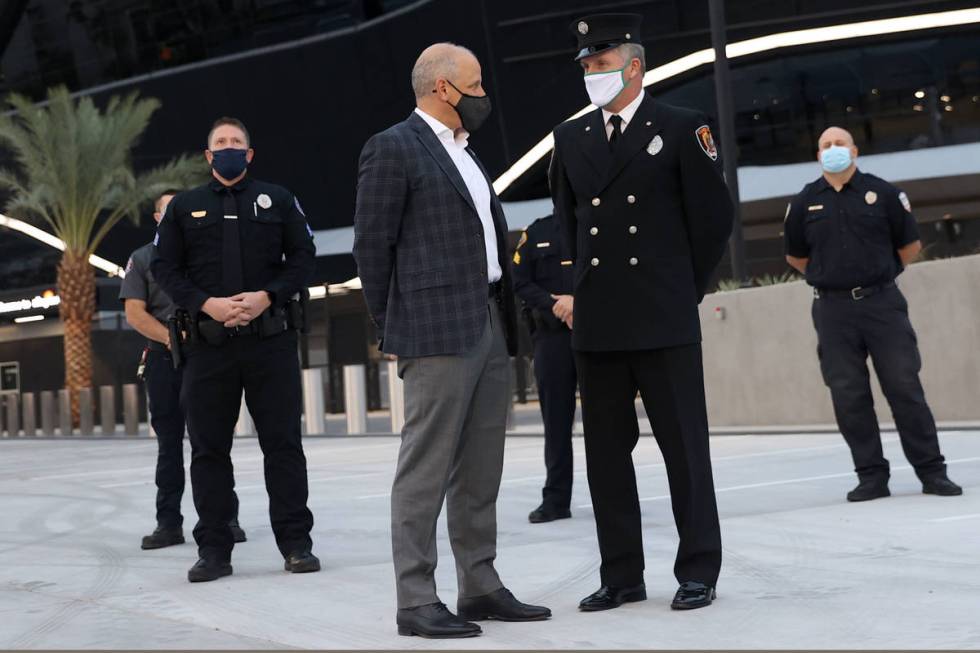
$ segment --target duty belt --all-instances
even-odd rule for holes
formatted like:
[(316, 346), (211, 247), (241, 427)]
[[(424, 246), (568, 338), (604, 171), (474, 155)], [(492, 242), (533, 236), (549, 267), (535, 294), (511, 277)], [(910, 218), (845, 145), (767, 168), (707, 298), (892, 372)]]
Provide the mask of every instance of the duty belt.
[(815, 298), (848, 298), (857, 301), (873, 295), (882, 291), (896, 287), (895, 281), (891, 281), (883, 284), (873, 286), (863, 287), (858, 286), (849, 290), (827, 289), (813, 288), (813, 294)]

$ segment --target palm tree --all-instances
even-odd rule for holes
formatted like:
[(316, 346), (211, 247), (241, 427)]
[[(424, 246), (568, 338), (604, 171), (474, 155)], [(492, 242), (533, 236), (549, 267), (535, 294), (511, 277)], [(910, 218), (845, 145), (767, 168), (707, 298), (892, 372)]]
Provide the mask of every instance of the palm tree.
[(22, 95), (12, 94), (7, 101), (12, 111), (0, 116), (0, 145), (6, 145), (15, 168), (0, 170), (0, 188), (11, 191), (5, 208), (11, 214), (49, 229), (66, 244), (57, 272), (57, 284), (61, 300), (60, 315), (64, 325), (65, 386), (70, 390), (73, 419), (78, 420), (78, 389), (92, 387), (91, 324), (95, 307), (95, 272), (87, 261), (110, 230), (125, 216), (138, 223), (140, 207), (168, 188), (185, 186), (204, 177), (202, 162), (184, 155), (146, 173), (135, 175), (131, 162), (131, 153), (160, 103), (152, 98), (140, 99), (137, 93), (111, 98), (101, 112), (89, 96), (75, 101), (64, 87), (49, 89), (47, 101), (38, 105)]

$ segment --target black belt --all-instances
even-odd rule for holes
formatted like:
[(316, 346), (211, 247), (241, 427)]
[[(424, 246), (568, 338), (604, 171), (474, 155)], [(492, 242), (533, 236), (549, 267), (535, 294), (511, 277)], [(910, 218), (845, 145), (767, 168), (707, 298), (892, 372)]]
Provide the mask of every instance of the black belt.
[(493, 299), (499, 299), (502, 295), (502, 283), (499, 281), (488, 284), (488, 298)]
[(814, 288), (813, 293), (815, 298), (847, 298), (857, 301), (873, 295), (882, 291), (896, 287), (896, 283), (892, 281), (883, 284), (865, 287), (856, 287), (849, 290), (825, 289)]

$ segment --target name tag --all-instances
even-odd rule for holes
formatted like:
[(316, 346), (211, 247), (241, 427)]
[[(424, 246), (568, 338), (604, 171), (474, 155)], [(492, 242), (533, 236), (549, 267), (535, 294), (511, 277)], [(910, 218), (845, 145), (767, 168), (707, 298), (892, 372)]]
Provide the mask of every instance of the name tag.
[(824, 205), (812, 205), (808, 207), (808, 211), (816, 211), (824, 209)]
[(224, 219), (229, 220), (237, 220), (239, 216), (235, 215), (224, 215)]
[(206, 210), (203, 210), (199, 211), (192, 211), (191, 213), (191, 217), (194, 218), (201, 218), (206, 216)]
[(564, 266), (569, 266), (573, 265), (573, 261), (571, 260), (564, 260), (566, 261), (561, 261), (561, 265)]
[(536, 247), (541, 248), (545, 248), (550, 246), (552, 244), (549, 242), (541, 242), (537, 243)]

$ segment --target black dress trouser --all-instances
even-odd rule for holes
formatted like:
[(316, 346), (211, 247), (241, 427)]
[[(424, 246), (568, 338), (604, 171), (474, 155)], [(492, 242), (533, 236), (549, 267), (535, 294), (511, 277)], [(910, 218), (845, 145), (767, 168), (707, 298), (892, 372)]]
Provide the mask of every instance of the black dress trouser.
[(191, 477), (195, 506), (200, 518), (193, 532), (201, 556), (229, 560), (234, 543), (229, 523), (233, 516), (236, 504), (231, 453), (234, 430), (239, 415), (243, 390), (247, 407), (256, 427), (259, 444), (264, 456), (264, 471), (272, 527), (278, 547), (283, 555), (311, 549), (312, 514), (307, 506), (308, 488), (306, 461), (301, 442), (301, 384), (295, 332), (289, 331), (267, 338), (247, 334), (230, 338), (221, 346), (198, 344), (187, 350), (183, 387), (188, 427), (192, 448)]
[(582, 400), (588, 475), (602, 561), (600, 571), (602, 584), (617, 587), (633, 586), (643, 581), (644, 562), (640, 508), (632, 452), (640, 436), (634, 400), (640, 394), (666, 465), (673, 513), (680, 541), (673, 572), (679, 582), (696, 581), (715, 586), (721, 566), (721, 537), (711, 469), (701, 350), (700, 343), (654, 350), (606, 352), (575, 352)]
[(824, 381), (830, 390), (838, 426), (851, 451), (856, 471), (860, 479), (888, 479), (890, 462), (884, 458), (877, 417), (874, 408), (867, 360), (870, 355), (883, 392), (890, 406), (905, 455), (921, 479), (945, 473), (946, 467), (939, 445), (935, 422), (927, 403), (919, 378), (921, 362), (916, 335), (909, 319), (907, 301), (896, 286), (859, 300), (834, 296), (815, 299), (812, 308), (812, 317), (818, 336), (818, 355)]
[(574, 355), (571, 348), (571, 331), (563, 327), (559, 330), (551, 331), (540, 329), (534, 334), (534, 352), (533, 363), (544, 427), (545, 441), (544, 455), (547, 474), (542, 494), (544, 504), (556, 510), (569, 510), (573, 479), (573, 462), (572, 431), (576, 407), (576, 392), (577, 382)]

